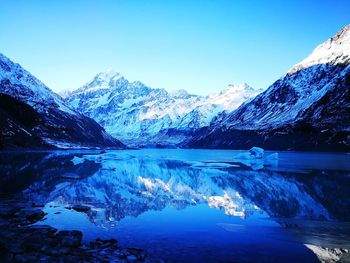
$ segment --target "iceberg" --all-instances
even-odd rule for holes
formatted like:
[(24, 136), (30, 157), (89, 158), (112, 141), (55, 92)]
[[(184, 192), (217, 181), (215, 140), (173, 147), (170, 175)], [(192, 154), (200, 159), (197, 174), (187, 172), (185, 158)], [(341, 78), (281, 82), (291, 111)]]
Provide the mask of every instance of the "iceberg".
[(234, 158), (235, 159), (245, 160), (258, 159), (262, 159), (264, 155), (264, 149), (257, 147), (252, 147), (249, 151), (237, 154)]
[(250, 167), (254, 170), (264, 169), (264, 165), (268, 165), (272, 166), (273, 165), (277, 165), (278, 161), (278, 153), (274, 153), (269, 155), (265, 157), (264, 154), (264, 149), (263, 149), (259, 147), (252, 147), (249, 151), (237, 154), (233, 159), (235, 160), (235, 161)]
[(249, 151), (249, 152), (251, 155), (252, 156), (258, 159), (260, 159), (264, 157), (264, 149), (263, 149), (259, 147), (252, 147)]

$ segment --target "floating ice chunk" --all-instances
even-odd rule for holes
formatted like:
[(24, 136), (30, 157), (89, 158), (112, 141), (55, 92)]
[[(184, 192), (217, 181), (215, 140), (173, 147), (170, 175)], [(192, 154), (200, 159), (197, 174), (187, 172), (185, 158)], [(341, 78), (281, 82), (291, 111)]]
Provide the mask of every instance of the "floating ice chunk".
[(79, 158), (81, 157), (74, 156), (74, 158), (70, 161), (73, 162), (74, 165), (77, 165), (84, 162), (86, 160), (83, 158)]
[(264, 154), (264, 149), (257, 147), (252, 147), (249, 151), (237, 154), (238, 155), (234, 156), (234, 160), (245, 165), (250, 167), (254, 170), (256, 170), (263, 169), (265, 165), (268, 165), (273, 166), (277, 165), (278, 159), (278, 153), (274, 153), (269, 155), (265, 157)]
[(257, 147), (252, 147), (249, 151), (237, 154), (234, 158), (235, 159), (248, 159), (246, 160), (253, 159), (262, 159), (264, 156), (264, 149)]
[(256, 158), (259, 159), (263, 158), (264, 154), (264, 149), (263, 149), (259, 147), (252, 147), (249, 151), (250, 154)]

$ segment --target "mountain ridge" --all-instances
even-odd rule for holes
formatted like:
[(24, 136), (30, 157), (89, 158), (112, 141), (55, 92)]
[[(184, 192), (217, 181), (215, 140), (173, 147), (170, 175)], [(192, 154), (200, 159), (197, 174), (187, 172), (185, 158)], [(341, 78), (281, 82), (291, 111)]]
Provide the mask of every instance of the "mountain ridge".
[[(208, 96), (203, 96), (191, 94), (184, 90), (180, 90), (168, 91), (164, 89), (159, 89), (151, 88), (139, 81), (130, 82), (119, 73), (115, 71), (100, 72), (89, 82), (69, 94), (65, 99), (70, 105), (80, 112), (94, 119), (101, 125), (111, 134), (120, 139), (126, 144), (130, 143), (134, 146), (139, 146), (152, 144), (175, 145), (181, 142), (185, 138), (182, 136), (174, 136), (180, 133), (184, 134), (201, 127), (208, 125), (213, 118), (220, 112), (225, 111), (231, 111), (239, 106), (242, 102), (255, 96), (260, 90), (256, 91), (247, 84), (234, 85), (230, 85), (221, 92), (209, 94)], [(179, 130), (166, 138), (163, 135), (171, 131)]]
[[(304, 60), (294, 66), (285, 75), (275, 82), (266, 90), (247, 103), (243, 104), (233, 112), (216, 121), (214, 120), (207, 129), (202, 129), (197, 136), (188, 142), (187, 147), (232, 148), (248, 148), (254, 144), (274, 149), (317, 150), (350, 150), (350, 98), (349, 94), (350, 84), (350, 26), (341, 29), (337, 34), (320, 45)], [(344, 114), (339, 117), (338, 112)]]
[[(39, 80), (19, 65), (0, 53), (0, 91), (2, 103), (0, 107), (1, 115), (0, 121), (1, 125), (0, 144), (0, 148), (16, 148), (20, 147), (39, 148), (67, 148), (96, 147), (113, 147), (122, 148), (125, 146), (108, 134), (93, 120), (81, 114), (66, 104), (60, 96), (52, 91)], [(25, 114), (20, 112), (21, 109), (30, 112), (33, 119), (30, 123), (24, 118)]]

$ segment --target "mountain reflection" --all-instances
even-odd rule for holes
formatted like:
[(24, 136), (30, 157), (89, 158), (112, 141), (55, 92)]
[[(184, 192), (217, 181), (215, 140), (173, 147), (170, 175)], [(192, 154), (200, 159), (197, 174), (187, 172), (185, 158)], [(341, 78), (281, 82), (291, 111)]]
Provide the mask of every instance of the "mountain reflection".
[(26, 154), (14, 153), (1, 156), (1, 185), (0, 190), (2, 195), (14, 194), (19, 197), (41, 204), (52, 202), (68, 207), (78, 204), (92, 207), (87, 214), (93, 223), (107, 227), (128, 216), (136, 217), (147, 211), (160, 211), (167, 207), (178, 209), (204, 204), (214, 209), (219, 209), (227, 215), (245, 218), (255, 213), (266, 213), (273, 218), (282, 218), (333, 221), (349, 221), (350, 199), (350, 179), (344, 172), (312, 170), (305, 173), (272, 171), (266, 168), (259, 170), (233, 165), (213, 166), (208, 163), (197, 164), (148, 156), (135, 156), (121, 152), (81, 152), (63, 152)]

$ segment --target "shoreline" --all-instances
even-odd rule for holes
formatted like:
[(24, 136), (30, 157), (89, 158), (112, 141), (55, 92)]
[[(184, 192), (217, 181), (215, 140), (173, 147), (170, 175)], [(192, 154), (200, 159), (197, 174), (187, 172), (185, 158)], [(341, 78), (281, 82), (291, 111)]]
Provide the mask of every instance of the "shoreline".
[(83, 242), (83, 235), (81, 231), (75, 230), (66, 230), (60, 231), (48, 225), (32, 225), (38, 222), (45, 220), (46, 213), (41, 210), (42, 206), (35, 204), (29, 205), (25, 203), (17, 203), (13, 206), (5, 200), (0, 207), (0, 261), (3, 262), (148, 262), (161, 262), (163, 261), (151, 259), (147, 253), (141, 249), (119, 246), (117, 240), (113, 239), (103, 240), (98, 238), (94, 241), (90, 242)]

